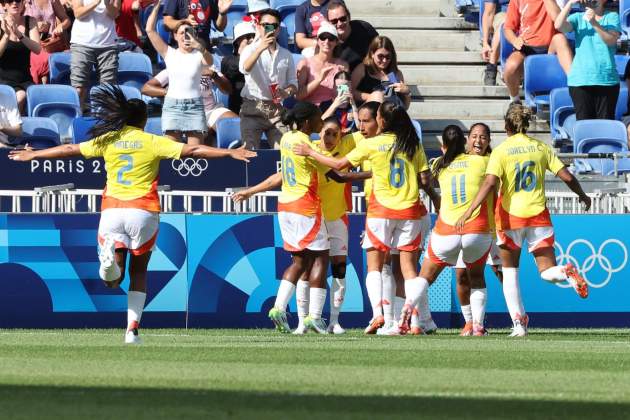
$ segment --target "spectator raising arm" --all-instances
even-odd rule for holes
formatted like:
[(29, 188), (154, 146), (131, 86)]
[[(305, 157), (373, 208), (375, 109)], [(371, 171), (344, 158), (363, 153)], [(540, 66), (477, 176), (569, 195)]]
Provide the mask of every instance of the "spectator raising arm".
[(233, 0), (218, 0), (218, 15), (217, 19), (215, 23), (216, 29), (221, 32), (224, 30), (228, 22), (227, 13), (233, 2)]
[[(156, 26), (158, 18), (159, 8), (162, 0), (158, 0), (154, 6), (147, 20), (146, 27), (145, 29), (148, 37), (151, 44), (160, 55), (165, 58), (168, 49), (168, 45), (164, 41), (156, 30)], [(166, 24), (166, 15), (164, 21)], [(80, 0), (74, 0), (77, 1), (82, 1)]]
[(55, 15), (58, 20), (59, 24), (51, 32), (56, 35), (63, 35), (64, 30), (68, 30), (71, 26), (71, 21), (67, 14), (65, 9), (59, 0), (52, 0), (52, 7)]
[(114, 20), (117, 18), (120, 12), (121, 4), (121, 0), (103, 0), (106, 7), (106, 12), (109, 17)]
[(72, 0), (72, 8), (74, 15), (76, 19), (81, 19), (93, 11), (99, 5), (101, 0), (95, 0), (92, 2), (84, 5), (82, 0)]
[(494, 3), (485, 2), (484, 13), (482, 19), (482, 31), (483, 35), (481, 56), (484, 61), (489, 61), (492, 49), (490, 42), (490, 37), (489, 37), (492, 26), (496, 12), (496, 4)]
[(572, 6), (577, 3), (581, 3), (581, 0), (569, 0), (555, 19), (554, 24), (556, 30), (566, 33), (574, 31), (574, 29), (570, 22), (567, 21), (567, 18), (571, 12)]

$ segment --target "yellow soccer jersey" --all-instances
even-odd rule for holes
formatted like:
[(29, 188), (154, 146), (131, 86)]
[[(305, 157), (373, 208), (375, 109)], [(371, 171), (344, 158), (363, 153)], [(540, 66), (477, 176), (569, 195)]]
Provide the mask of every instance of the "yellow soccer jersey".
[[(447, 167), (441, 170), (438, 176), (441, 194), (441, 203), (438, 224), (436, 228), (439, 234), (455, 234), (454, 230), (448, 228), (454, 226), (457, 221), (466, 211), (477, 194), (485, 178), (487, 164), (489, 160), (488, 156), (469, 155), (463, 153), (456, 157), (454, 161)], [(478, 233), (490, 231), (490, 219), (489, 208), (492, 204), (493, 198), (490, 194), (488, 201), (477, 209), (468, 220), (464, 229), (464, 233)]]
[(540, 214), (546, 209), (545, 190), (545, 171), (549, 170), (556, 175), (564, 166), (549, 146), (542, 142), (522, 134), (518, 134), (509, 138), (493, 150), (486, 170), (487, 174), (494, 175), (501, 179), (501, 185), (499, 199), (502, 209), (510, 215), (520, 218), (530, 218)]
[(320, 198), (317, 192), (318, 188), (318, 172), (324, 174), (330, 170), (309, 157), (299, 156), (293, 152), (293, 146), (298, 143), (303, 143), (317, 149), (310, 140), (309, 136), (296, 130), (284, 134), (281, 140), (281, 157), (282, 185), (278, 210), (296, 213), (308, 216), (314, 216), (321, 213)]
[[(372, 178), (364, 180), (364, 191), (366, 202), (369, 198), (371, 194), (372, 188)], [(369, 141), (372, 139), (366, 139), (360, 132), (356, 132), (352, 134), (356, 145), (360, 144), (360, 143), (365, 141)], [(366, 172), (371, 170), (371, 165), (369, 160), (364, 160), (360, 166), (360, 170)]]
[[(411, 161), (404, 154), (397, 154), (391, 163), (391, 151), (396, 138), (394, 134), (386, 133), (357, 144), (359, 145), (345, 157), (353, 166), (357, 166), (366, 161), (370, 162), (372, 169), (373, 188), (372, 195), (375, 200), (370, 200), (368, 208), (368, 217), (405, 218), (420, 217), (418, 173), (428, 170), (427, 158), (421, 145)], [(412, 213), (404, 214), (401, 210), (413, 209)]]
[[(347, 211), (351, 209), (351, 193), (352, 183), (339, 183), (329, 178), (324, 174), (319, 173), (318, 178), (318, 193), (321, 199), (321, 203), (323, 215), (326, 221), (333, 221), (342, 217)], [(345, 157), (349, 152), (355, 148), (355, 143), (352, 135), (346, 135), (340, 141), (334, 149), (330, 151), (321, 150), (321, 154), (338, 158)], [(320, 147), (320, 141), (316, 141), (315, 146)]]
[(103, 157), (107, 174), (107, 182), (103, 198), (102, 208), (119, 207), (126, 207), (139, 208), (151, 211), (159, 211), (160, 207), (157, 192), (157, 182), (160, 159), (179, 159), (184, 145), (167, 138), (146, 133), (139, 129), (133, 127), (125, 126), (119, 133), (119, 139), (102, 147), (97, 147), (94, 139), (80, 144), (80, 152), (86, 158)]

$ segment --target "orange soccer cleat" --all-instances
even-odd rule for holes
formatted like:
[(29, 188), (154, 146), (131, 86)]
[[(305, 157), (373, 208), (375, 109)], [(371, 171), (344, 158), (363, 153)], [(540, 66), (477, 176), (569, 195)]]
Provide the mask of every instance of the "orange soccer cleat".
[(471, 322), (466, 322), (460, 333), (460, 336), (472, 336), (473, 332), (473, 323)]
[(588, 285), (584, 278), (580, 275), (577, 269), (569, 262), (564, 268), (566, 274), (569, 282), (573, 287), (577, 294), (582, 298), (587, 298), (589, 293)]
[(377, 330), (383, 326), (385, 322), (383, 317), (384, 316), (380, 315), (376, 317), (371, 319), (368, 326), (365, 328), (364, 333), (367, 334), (376, 334)]

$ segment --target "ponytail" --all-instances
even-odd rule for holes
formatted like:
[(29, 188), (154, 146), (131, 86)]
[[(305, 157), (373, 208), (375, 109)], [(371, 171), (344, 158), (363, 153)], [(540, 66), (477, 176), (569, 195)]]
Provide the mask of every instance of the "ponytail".
[(400, 153), (405, 155), (409, 161), (412, 161), (420, 146), (420, 140), (409, 116), (403, 107), (392, 102), (386, 101), (380, 105), (379, 112), (383, 122), (382, 132), (390, 132), (396, 135), (396, 139), (394, 145), (391, 151), (391, 162), (393, 163), (396, 155)]
[(526, 134), (529, 128), (529, 125), (533, 115), (531, 109), (520, 104), (511, 104), (505, 116), (505, 125), (506, 131), (512, 134)]
[(465, 153), (466, 139), (461, 128), (455, 125), (449, 125), (443, 130), (442, 137), (442, 143), (445, 149), (444, 155), (439, 157), (434, 161), (432, 169), (432, 177), (437, 178), (442, 170), (448, 167), (455, 159), (460, 154)]
[(296, 103), (292, 109), (283, 108), (281, 112), (281, 120), (283, 124), (292, 129), (296, 129), (301, 130), (305, 122), (308, 121), (315, 116), (321, 114), (321, 112), (317, 106), (309, 102), (301, 101)]

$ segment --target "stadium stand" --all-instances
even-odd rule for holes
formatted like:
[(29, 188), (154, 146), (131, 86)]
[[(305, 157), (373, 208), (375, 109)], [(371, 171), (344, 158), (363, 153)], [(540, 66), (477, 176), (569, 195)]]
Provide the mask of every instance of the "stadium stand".
[(72, 138), (71, 127), (73, 119), (81, 115), (81, 111), (78, 94), (76, 90), (70, 86), (54, 84), (48, 85), (36, 85), (30, 86), (27, 90), (27, 108), (29, 117), (47, 117), (55, 121), (58, 127), (62, 141), (69, 140)]
[(528, 56), (525, 60), (524, 80), (523, 84), (525, 101), (526, 105), (539, 112), (548, 107), (549, 103), (549, 94), (553, 89), (567, 86), (567, 78), (559, 63), (557, 56), (548, 54)]
[(61, 144), (59, 128), (53, 119), (45, 117), (24, 117), (22, 123), (22, 135), (20, 138), (20, 144), (25, 145), (27, 144), (36, 149), (42, 149), (56, 146)]
[(159, 135), (163, 135), (163, 133), (161, 127), (161, 118), (159, 117), (151, 117), (150, 119), (149, 117), (145, 126), (145, 131), (146, 131), (152, 134)]
[(96, 123), (96, 119), (89, 117), (82, 116), (74, 119), (72, 125), (72, 143), (77, 144), (85, 141), (90, 139), (89, 131)]
[(240, 118), (225, 118), (217, 121), (217, 147), (226, 148), (233, 148), (240, 147), (241, 143), (240, 126)]
[(573, 103), (567, 87), (553, 89), (550, 94), (550, 128), (552, 138), (556, 147), (564, 140), (570, 139), (565, 124), (569, 116), (575, 114)]
[[(620, 121), (598, 120), (582, 120), (575, 123), (573, 140), (576, 153), (615, 153), (628, 152), (627, 133), (625, 126)], [(630, 163), (627, 158), (620, 160), (618, 168), (614, 168), (614, 162), (608, 159), (587, 159), (584, 165), (593, 172), (604, 175), (611, 175), (617, 172), (630, 172)]]
[(293, 43), (295, 35), (295, 14), (296, 8), (303, 2), (299, 0), (272, 0), (269, 5), (280, 12), (282, 24), (286, 27), (289, 43)]
[(139, 53), (127, 52), (119, 54), (118, 84), (133, 87), (140, 90), (144, 84), (150, 79), (151, 79), (153, 74), (151, 62), (147, 55)]

